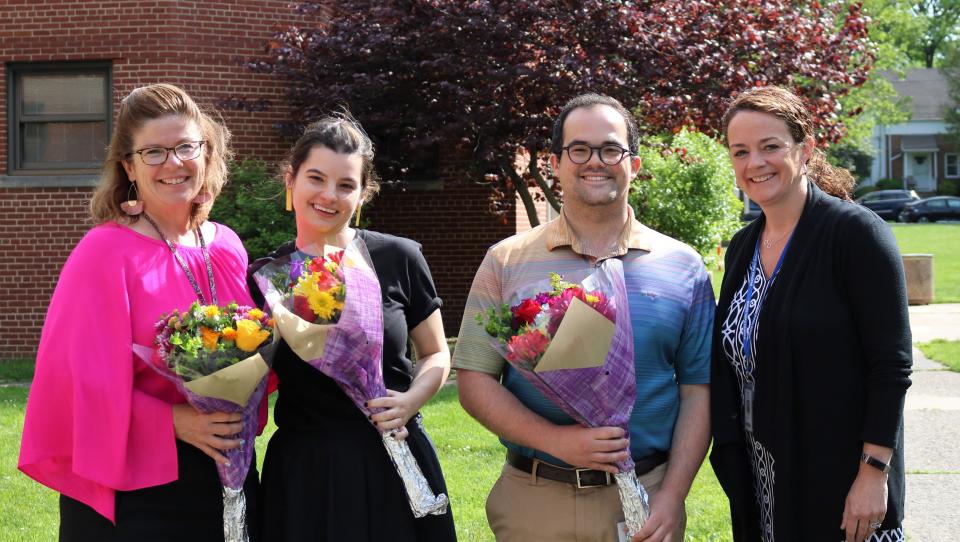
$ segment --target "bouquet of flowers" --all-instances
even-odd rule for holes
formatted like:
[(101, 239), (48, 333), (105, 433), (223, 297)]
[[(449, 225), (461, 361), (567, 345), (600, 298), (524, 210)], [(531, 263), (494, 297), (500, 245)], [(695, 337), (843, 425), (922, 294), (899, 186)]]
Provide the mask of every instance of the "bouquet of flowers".
[[(622, 427), (629, 436), (628, 423), (636, 397), (635, 373), (632, 330), (621, 261), (609, 258), (579, 285), (566, 282), (557, 273), (551, 273), (548, 287), (536, 285), (526, 291), (531, 295), (521, 295), (516, 303), (493, 306), (477, 315), (477, 321), (491, 338), (494, 348), (527, 380), (577, 422), (587, 427), (608, 426)], [(632, 457), (616, 464), (621, 472), (615, 475), (630, 536), (639, 532), (649, 514), (648, 495), (636, 476)]]
[(242, 412), (243, 429), (238, 436), (248, 444), (223, 453), (230, 463), (216, 465), (223, 486), (224, 510), (224, 542), (247, 542), (249, 538), (245, 525), (246, 503), (243, 487), (253, 455), (253, 444), (257, 427), (258, 405), (266, 387), (266, 377), (276, 342), (273, 330), (274, 322), (261, 310), (232, 303), (224, 307), (194, 303), (185, 312), (175, 310), (161, 318), (156, 325), (155, 348), (133, 345), (134, 352), (152, 368), (175, 384), (193, 407), (202, 412)]
[[(256, 272), (254, 277), (277, 324), (277, 332), (300, 358), (335, 381), (360, 411), (368, 417), (381, 410), (366, 407), (367, 401), (387, 395), (382, 372), (383, 337), (382, 299), (379, 281), (363, 241), (357, 237), (344, 250), (329, 246), (321, 250), (310, 247), (273, 261)], [(435, 496), (405, 440), (397, 440), (392, 432), (381, 433), (382, 441), (401, 478), (414, 516), (440, 515), (446, 512), (448, 500), (444, 493)]]

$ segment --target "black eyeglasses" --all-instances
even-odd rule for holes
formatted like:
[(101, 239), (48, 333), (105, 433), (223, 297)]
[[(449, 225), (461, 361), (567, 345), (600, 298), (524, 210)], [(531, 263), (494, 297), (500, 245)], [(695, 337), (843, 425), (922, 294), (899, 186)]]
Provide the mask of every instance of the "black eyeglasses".
[(595, 147), (590, 145), (577, 143), (561, 148), (566, 151), (570, 160), (575, 164), (584, 164), (588, 162), (596, 151), (601, 162), (607, 165), (616, 165), (620, 163), (625, 156), (632, 154), (629, 150), (622, 147), (616, 144), (607, 144)]
[(151, 147), (138, 150), (127, 155), (138, 154), (144, 164), (152, 166), (160, 165), (166, 162), (171, 151), (182, 161), (197, 159), (202, 148), (206, 141), (195, 141), (183, 143), (171, 148), (161, 147)]

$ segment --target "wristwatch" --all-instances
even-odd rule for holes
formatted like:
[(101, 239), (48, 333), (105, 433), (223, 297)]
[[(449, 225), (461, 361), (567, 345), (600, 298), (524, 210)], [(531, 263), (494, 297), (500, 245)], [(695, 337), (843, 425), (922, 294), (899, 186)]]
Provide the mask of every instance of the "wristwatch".
[(862, 462), (881, 471), (882, 473), (887, 474), (890, 470), (891, 467), (889, 463), (886, 463), (866, 453), (862, 453), (861, 458)]

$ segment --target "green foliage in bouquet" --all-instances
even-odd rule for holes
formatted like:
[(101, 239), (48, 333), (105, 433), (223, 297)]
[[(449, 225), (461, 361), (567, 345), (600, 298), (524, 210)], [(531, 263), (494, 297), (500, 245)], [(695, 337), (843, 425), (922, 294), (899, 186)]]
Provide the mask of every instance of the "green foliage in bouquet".
[(213, 373), (249, 357), (263, 345), (269, 344), (273, 331), (273, 321), (262, 310), (232, 303), (224, 307), (213, 305), (202, 305), (195, 301), (186, 312), (175, 310), (168, 315), (164, 315), (156, 325), (158, 354), (175, 373), (188, 382)]

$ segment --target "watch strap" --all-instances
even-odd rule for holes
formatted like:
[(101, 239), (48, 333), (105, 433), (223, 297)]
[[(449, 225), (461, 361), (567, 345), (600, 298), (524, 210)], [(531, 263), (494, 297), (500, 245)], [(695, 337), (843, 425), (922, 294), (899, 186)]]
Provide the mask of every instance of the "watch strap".
[(868, 465), (881, 471), (882, 473), (887, 474), (890, 470), (891, 467), (889, 463), (886, 463), (866, 453), (862, 453), (861, 459), (863, 463)]

